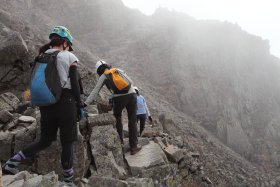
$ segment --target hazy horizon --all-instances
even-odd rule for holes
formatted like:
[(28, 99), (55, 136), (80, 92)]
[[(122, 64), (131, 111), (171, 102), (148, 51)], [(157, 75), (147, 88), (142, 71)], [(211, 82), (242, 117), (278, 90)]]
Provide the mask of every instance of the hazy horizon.
[(214, 0), (210, 2), (203, 0), (184, 0), (186, 1), (178, 0), (122, 0), (125, 5), (130, 8), (135, 8), (140, 10), (143, 14), (148, 15), (152, 15), (157, 8), (161, 7), (176, 10), (176, 11), (185, 13), (197, 19), (209, 20), (213, 20), (228, 21), (233, 23), (237, 23), (242, 29), (252, 34), (257, 35), (266, 40), (269, 40), (270, 46), (270, 50), (271, 54), (276, 56), (280, 59), (280, 28), (277, 24), (280, 19), (280, 13), (278, 10), (280, 3), (274, 0), (259, 0), (255, 1), (251, 0), (244, 1), (240, 0), (233, 1), (225, 0)]

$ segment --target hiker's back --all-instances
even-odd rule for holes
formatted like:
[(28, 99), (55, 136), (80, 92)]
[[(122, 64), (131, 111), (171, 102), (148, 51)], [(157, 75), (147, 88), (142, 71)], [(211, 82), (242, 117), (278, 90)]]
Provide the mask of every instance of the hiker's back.
[(121, 70), (116, 68), (111, 68), (113, 69), (106, 70), (104, 73), (104, 74), (107, 78), (109, 81), (109, 85), (111, 89), (112, 89), (115, 94), (124, 94), (129, 92), (132, 83), (130, 78)]

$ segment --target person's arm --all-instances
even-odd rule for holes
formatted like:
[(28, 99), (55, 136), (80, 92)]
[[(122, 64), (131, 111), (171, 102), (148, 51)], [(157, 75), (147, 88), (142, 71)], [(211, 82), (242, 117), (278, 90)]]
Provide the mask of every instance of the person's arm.
[(79, 71), (77, 71), (78, 77), (78, 81), (80, 90), (80, 94), (84, 94), (83, 86), (81, 77)]
[(80, 105), (81, 104), (80, 93), (81, 95), (80, 91), (80, 88), (78, 79), (77, 62), (70, 64), (69, 73), (69, 75), (72, 91), (74, 98), (77, 103), (77, 105)]
[(93, 101), (97, 99), (98, 94), (100, 90), (104, 84), (105, 79), (106, 81), (106, 77), (103, 73), (103, 75), (101, 75), (95, 87), (90, 94), (86, 100), (85, 103), (87, 105), (91, 104)]
[(153, 122), (152, 118), (150, 114), (150, 112), (148, 108), (145, 100), (143, 96), (144, 102), (144, 103), (147, 115), (150, 122), (151, 124)]
[(144, 98), (144, 105), (146, 110), (147, 116), (150, 116), (150, 113), (145, 100)]

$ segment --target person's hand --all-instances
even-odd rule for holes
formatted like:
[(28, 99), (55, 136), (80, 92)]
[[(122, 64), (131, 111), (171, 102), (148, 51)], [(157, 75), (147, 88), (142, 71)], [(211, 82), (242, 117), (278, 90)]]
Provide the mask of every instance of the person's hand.
[(83, 119), (85, 116), (86, 118), (86, 114), (84, 109), (87, 105), (84, 103), (82, 102), (78, 104), (77, 107), (77, 121), (79, 121)]
[(77, 112), (77, 121), (78, 121), (82, 120), (85, 116), (86, 114), (84, 110), (84, 108), (79, 108)]
[(149, 115), (148, 119), (150, 123), (153, 123), (152, 117), (150, 116)]

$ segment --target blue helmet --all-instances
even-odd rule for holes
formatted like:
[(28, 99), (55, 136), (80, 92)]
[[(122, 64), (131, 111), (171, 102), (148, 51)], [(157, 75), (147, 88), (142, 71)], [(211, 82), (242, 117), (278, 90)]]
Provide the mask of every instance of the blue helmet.
[[(52, 30), (49, 36), (50, 40), (52, 37), (52, 36), (57, 35), (61, 37), (61, 38), (65, 38), (70, 44), (71, 46), (73, 43), (73, 38), (70, 32), (66, 27), (62, 26), (55, 26)], [(72, 50), (72, 48), (70, 45), (70, 49)]]

